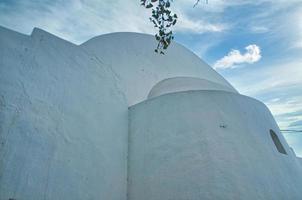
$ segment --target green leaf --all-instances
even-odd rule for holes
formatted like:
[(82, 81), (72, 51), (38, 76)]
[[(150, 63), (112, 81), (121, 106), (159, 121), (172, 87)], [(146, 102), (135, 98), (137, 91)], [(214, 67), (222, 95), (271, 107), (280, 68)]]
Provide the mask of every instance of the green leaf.
[(145, 7), (148, 9), (154, 6), (150, 3)]

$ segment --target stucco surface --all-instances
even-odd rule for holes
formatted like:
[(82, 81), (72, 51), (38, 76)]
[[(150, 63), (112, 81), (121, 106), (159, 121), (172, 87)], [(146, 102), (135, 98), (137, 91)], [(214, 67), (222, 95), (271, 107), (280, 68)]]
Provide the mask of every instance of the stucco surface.
[(94, 57), (81, 50), (77, 46), (38, 29), (34, 30), (32, 36), (26, 36), (0, 27), (0, 152), (0, 200), (12, 199), (23, 200), (77, 200), (91, 199), (126, 200), (126, 190), (127, 122), (127, 103), (117, 84), (117, 80), (111, 70)]
[(164, 56), (153, 52), (157, 44), (153, 36), (151, 35), (135, 33), (112, 33), (93, 38), (82, 44), (81, 47), (98, 58), (111, 67), (120, 79), (122, 84), (124, 85), (124, 89), (129, 105), (135, 104), (147, 99), (149, 93), (153, 86), (164, 79), (176, 77), (193, 77), (208, 80), (224, 86), (233, 92), (237, 92), (228, 82), (207, 64), (189, 50), (176, 43), (172, 43)]
[[(34, 200), (154, 200), (241, 199), (302, 199), (302, 164), (301, 159), (296, 158), (284, 139), (268, 109), (261, 103), (253, 99), (240, 95), (228, 82), (194, 54), (179, 44), (173, 43), (164, 57), (154, 53), (155, 41), (153, 36), (135, 33), (114, 33), (96, 37), (81, 45), (75, 45), (37, 28), (28, 36), (0, 27), (0, 200), (17, 199)], [(269, 133), (270, 128), (275, 130), (288, 155), (278, 153)]]
[[(143, 102), (130, 108), (129, 141), (129, 159), (128, 163), (129, 169), (128, 195), (130, 200), (160, 200), (164, 199), (185, 200), (215, 199), (220, 200), (246, 199), (281, 200), (288, 199), (297, 200), (302, 198), (302, 180), (301, 167), (286, 142), (268, 109), (261, 103), (253, 99), (233, 93), (218, 91), (189, 91), (163, 95)], [(269, 129), (275, 131), (288, 154), (282, 154), (278, 152), (270, 136)]]

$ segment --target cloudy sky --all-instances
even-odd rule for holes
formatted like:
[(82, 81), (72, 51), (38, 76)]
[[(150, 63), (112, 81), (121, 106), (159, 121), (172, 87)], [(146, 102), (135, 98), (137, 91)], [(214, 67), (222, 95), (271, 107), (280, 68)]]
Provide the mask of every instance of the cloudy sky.
[[(281, 129), (287, 129), (302, 130), (302, 0), (209, 0), (208, 5), (203, 0), (193, 9), (194, 0), (174, 0), (173, 9), (179, 16), (179, 21), (175, 27), (176, 41), (184, 45), (208, 63), (234, 85), (241, 93), (263, 101), (270, 109), (274, 115)], [(38, 27), (78, 44), (82, 43), (94, 36), (110, 32), (129, 31), (149, 33), (153, 34), (155, 30), (148, 20), (149, 11), (139, 6), (139, 0), (9, 0), (0, 0), (0, 25), (29, 35), (34, 27)], [(302, 157), (302, 133), (284, 133), (284, 135), (297, 154)]]

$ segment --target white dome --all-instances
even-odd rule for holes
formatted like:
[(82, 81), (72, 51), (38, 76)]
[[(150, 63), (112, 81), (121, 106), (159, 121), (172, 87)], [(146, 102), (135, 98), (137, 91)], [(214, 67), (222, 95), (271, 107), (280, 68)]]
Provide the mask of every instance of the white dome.
[(220, 84), (207, 80), (198, 78), (190, 77), (177, 77), (173, 78), (169, 78), (159, 82), (152, 88), (147, 98), (151, 98), (159, 96), (165, 94), (184, 91), (201, 90), (218, 90), (223, 91), (234, 92), (234, 90), (224, 85)]
[(193, 53), (184, 47), (176, 43), (172, 43), (165, 55), (156, 54), (153, 49), (157, 46), (154, 36), (145, 34), (135, 33), (113, 33), (109, 34), (103, 35), (91, 39), (81, 45), (82, 48), (89, 53), (95, 55), (99, 61), (111, 67), (122, 85), (125, 94), (129, 105), (135, 104), (147, 99), (148, 94), (154, 85), (165, 79), (177, 77), (193, 77), (209, 81), (212, 83), (221, 85), (224, 88), (229, 91), (237, 92), (227, 81), (206, 63)]

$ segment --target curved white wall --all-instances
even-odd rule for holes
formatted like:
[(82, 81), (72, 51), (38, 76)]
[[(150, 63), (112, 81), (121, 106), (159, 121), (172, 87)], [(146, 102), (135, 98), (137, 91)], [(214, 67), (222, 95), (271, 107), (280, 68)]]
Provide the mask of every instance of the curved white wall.
[(60, 39), (46, 32), (36, 29), (31, 37), (19, 34), (0, 27), (0, 152), (0, 199), (33, 200), (86, 200), (90, 199), (99, 200), (126, 200), (126, 175), (127, 138), (127, 103), (118, 85), (118, 81), (110, 69), (75, 45)]
[[(264, 105), (252, 99), (239, 95), (233, 87), (210, 67), (185, 48), (177, 44), (172, 44), (165, 56), (156, 54), (152, 51), (156, 45), (153, 36), (133, 33), (116, 33), (97, 37), (79, 46), (70, 43), (36, 28), (30, 37), (0, 27), (0, 199), (52, 200), (57, 199), (87, 200), (127, 200), (148, 200), (171, 199), (175, 200), (226, 199), (301, 199), (301, 160), (296, 159), (293, 152), (289, 148), (270, 113)], [(280, 154), (275, 147), (268, 130), (273, 129), (279, 137), (288, 155)], [(150, 99), (132, 107), (128, 117), (128, 106), (146, 99), (151, 88)], [(199, 90), (197, 91), (178, 92), (185, 90)], [(127, 176), (127, 164), (129, 171)]]
[(157, 45), (153, 35), (134, 33), (112, 33), (110, 34), (102, 35), (94, 38), (82, 44), (81, 47), (90, 53), (95, 55), (100, 61), (111, 67), (124, 85), (124, 89), (129, 105), (133, 105), (147, 99), (148, 94), (154, 85), (163, 80), (168, 78), (179, 77), (194, 77), (210, 81), (224, 86), (235, 92), (237, 91), (221, 76), (207, 64), (189, 50), (178, 44), (173, 42), (167, 51), (165, 55), (155, 54), (154, 49)]
[[(302, 199), (302, 193), (301, 189), (302, 181), (301, 166), (280, 132), (269, 110), (261, 103), (253, 99), (240, 95), (228, 92), (216, 91), (189, 91), (163, 95), (143, 102), (130, 108), (129, 143), (129, 171), (128, 194), (130, 200), (160, 200), (164, 199), (193, 200), (207, 199), (212, 200), (254, 199), (267, 200)], [(278, 152), (270, 136), (270, 129), (274, 130), (278, 136), (286, 151), (287, 155)]]
[(198, 78), (188, 77), (172, 77), (174, 78), (169, 78), (161, 81), (154, 86), (151, 90), (147, 98), (151, 98), (159, 96), (165, 94), (184, 91), (205, 90), (215, 90), (232, 92), (237, 93), (236, 91), (230, 88), (220, 84), (207, 80)]

